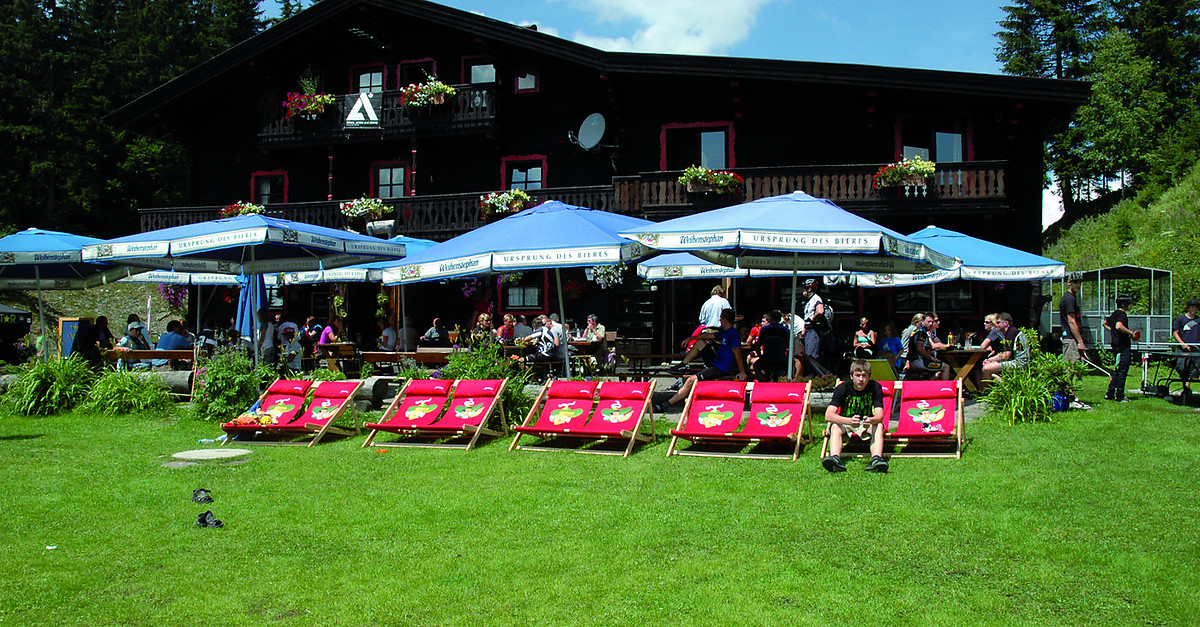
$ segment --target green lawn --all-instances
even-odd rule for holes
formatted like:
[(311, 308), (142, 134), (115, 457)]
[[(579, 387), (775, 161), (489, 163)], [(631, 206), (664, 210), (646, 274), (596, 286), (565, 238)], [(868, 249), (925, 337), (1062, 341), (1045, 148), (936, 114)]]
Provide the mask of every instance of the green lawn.
[[(362, 436), (314, 447), (255, 447), (246, 464), (167, 469), (160, 464), (218, 431), (214, 425), (182, 420), (77, 415), (0, 419), (0, 624), (185, 625), (295, 624), (876, 624), (1194, 624), (1200, 591), (1197, 487), (1200, 440), (1197, 411), (1147, 399), (1061, 415), (1055, 423), (1009, 426), (987, 418), (970, 425), (964, 459), (895, 459), (887, 476), (862, 472), (860, 459), (841, 475), (828, 475), (818, 464), (819, 443), (806, 449), (798, 462), (666, 457), (666, 440), (639, 449), (631, 458), (507, 451), (507, 440), (473, 451), (359, 448)], [(209, 506), (227, 527), (217, 530), (195, 528), (195, 516)], [(200, 506), (189, 499), (197, 487), (212, 488), (215, 504)], [(1102, 381), (1091, 379), (1083, 398), (1100, 398)]]

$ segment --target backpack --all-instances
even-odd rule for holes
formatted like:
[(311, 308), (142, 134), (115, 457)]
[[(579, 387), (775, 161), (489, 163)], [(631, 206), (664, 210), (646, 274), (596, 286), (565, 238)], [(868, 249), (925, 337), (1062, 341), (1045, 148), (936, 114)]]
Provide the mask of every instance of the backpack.
[[(827, 300), (823, 299), (821, 301), (824, 307), (824, 313), (823, 317), (814, 317), (812, 324), (813, 328), (817, 331), (819, 335), (823, 337), (831, 334), (834, 330), (835, 321), (833, 308)], [(819, 297), (815, 293), (813, 297)]]

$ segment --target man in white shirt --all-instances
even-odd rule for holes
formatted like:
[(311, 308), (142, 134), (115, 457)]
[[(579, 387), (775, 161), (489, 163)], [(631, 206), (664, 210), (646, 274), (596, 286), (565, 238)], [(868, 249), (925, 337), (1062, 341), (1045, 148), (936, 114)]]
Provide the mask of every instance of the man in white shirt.
[[(707, 332), (715, 333), (721, 330), (721, 311), (733, 308), (725, 297), (725, 291), (722, 285), (718, 284), (712, 288), (710, 298), (702, 305), (699, 315), (699, 321), (704, 330), (697, 330), (701, 333)], [(687, 369), (687, 364), (696, 358), (708, 345), (708, 341), (702, 338), (694, 341), (683, 357), (680, 363), (671, 368), (672, 372), (681, 373)], [(684, 339), (685, 346), (692, 338)], [(699, 334), (693, 334), (693, 337)]]
[(397, 332), (392, 328), (387, 318), (382, 316), (377, 318), (377, 323), (381, 330), (381, 334), (378, 340), (377, 345), (380, 350), (390, 352), (396, 350)]

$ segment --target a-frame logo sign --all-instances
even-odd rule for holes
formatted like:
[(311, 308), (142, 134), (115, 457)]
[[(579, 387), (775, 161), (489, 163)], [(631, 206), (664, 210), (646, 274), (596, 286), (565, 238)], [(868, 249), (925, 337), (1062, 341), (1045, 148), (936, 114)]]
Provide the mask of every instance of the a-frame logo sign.
[(379, 118), (382, 102), (382, 93), (367, 93), (345, 95), (344, 109), (347, 113), (344, 122), (344, 128), (378, 127), (380, 123)]

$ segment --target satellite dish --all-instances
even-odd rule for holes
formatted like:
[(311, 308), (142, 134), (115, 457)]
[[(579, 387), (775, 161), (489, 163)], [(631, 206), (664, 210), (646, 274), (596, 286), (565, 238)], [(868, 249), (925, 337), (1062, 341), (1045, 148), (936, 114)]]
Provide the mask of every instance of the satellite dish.
[(606, 125), (604, 116), (599, 113), (593, 113), (583, 121), (577, 134), (572, 132), (568, 133), (570, 140), (585, 149), (591, 151), (601, 146), (600, 142), (603, 137), (605, 131)]

